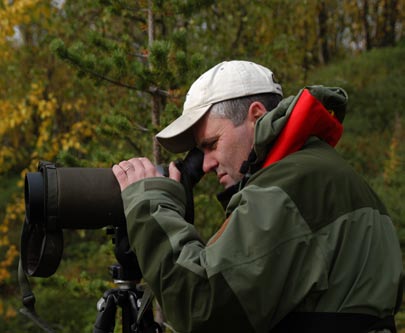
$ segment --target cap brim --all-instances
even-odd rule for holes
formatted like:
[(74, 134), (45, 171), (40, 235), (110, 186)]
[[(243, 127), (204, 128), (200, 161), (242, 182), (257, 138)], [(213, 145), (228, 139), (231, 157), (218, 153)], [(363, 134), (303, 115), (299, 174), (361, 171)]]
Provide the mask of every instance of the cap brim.
[(196, 146), (196, 143), (193, 135), (192, 128), (206, 113), (209, 109), (210, 105), (205, 107), (198, 110), (193, 110), (182, 115), (166, 127), (156, 135), (158, 142), (166, 149), (174, 153), (179, 153), (184, 152), (190, 150)]

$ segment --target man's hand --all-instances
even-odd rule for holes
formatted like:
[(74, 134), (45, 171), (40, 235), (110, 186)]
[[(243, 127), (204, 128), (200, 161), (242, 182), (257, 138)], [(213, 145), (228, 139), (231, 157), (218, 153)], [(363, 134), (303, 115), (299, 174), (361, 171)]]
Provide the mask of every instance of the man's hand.
[[(137, 181), (145, 178), (156, 177), (164, 177), (157, 170), (150, 160), (144, 157), (138, 158), (133, 158), (127, 161), (122, 161), (117, 165), (113, 166), (112, 170), (120, 186), (121, 192), (128, 187), (128, 186)], [(180, 181), (180, 172), (175, 165), (173, 161), (169, 165), (169, 178), (174, 179), (172, 180)]]

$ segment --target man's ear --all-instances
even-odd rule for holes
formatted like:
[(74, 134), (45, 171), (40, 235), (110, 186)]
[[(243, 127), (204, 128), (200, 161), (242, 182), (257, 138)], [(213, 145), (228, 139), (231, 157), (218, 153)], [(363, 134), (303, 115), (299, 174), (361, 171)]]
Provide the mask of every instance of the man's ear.
[(265, 114), (267, 111), (263, 104), (257, 101), (256, 101), (252, 103), (249, 108), (247, 117), (250, 122), (251, 120), (254, 124), (263, 114)]

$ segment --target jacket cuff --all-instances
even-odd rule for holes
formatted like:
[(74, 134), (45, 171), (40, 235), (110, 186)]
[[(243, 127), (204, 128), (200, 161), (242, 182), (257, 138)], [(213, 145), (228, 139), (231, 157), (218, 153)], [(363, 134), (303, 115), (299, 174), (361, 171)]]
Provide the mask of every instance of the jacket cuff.
[(162, 201), (166, 201), (169, 198), (176, 202), (178, 204), (184, 207), (186, 203), (186, 196), (184, 188), (181, 183), (169, 178), (163, 177), (155, 177), (151, 178), (146, 178), (136, 182), (128, 186), (122, 193), (122, 197), (125, 209), (127, 208), (127, 204), (137, 202), (135, 201), (151, 200), (153, 201), (161, 199)]

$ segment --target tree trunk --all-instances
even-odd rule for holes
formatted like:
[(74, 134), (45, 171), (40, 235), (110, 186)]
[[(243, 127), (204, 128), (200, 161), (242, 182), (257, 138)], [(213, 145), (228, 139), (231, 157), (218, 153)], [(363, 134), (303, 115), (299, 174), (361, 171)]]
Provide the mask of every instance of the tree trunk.
[[(159, 95), (158, 89), (155, 90), (157, 91), (152, 93), (151, 108), (151, 116), (153, 128), (158, 128), (160, 124), (161, 102), (161, 98)], [(153, 13), (153, 0), (148, 0), (148, 43), (150, 48), (154, 41), (155, 27)], [(153, 137), (153, 159), (155, 165), (160, 164), (162, 159), (161, 154), (161, 148), (155, 137)]]
[[(161, 96), (158, 95), (158, 93), (154, 93), (152, 97), (152, 120), (153, 128), (158, 128), (160, 125), (160, 116), (162, 105), (161, 100)], [(154, 165), (161, 164), (162, 160), (161, 151), (161, 147), (160, 145), (157, 141), (155, 137), (153, 137), (153, 151)]]
[(397, 10), (398, 0), (386, 0), (386, 20), (387, 20), (386, 24), (387, 24), (386, 28), (385, 41), (384, 41), (386, 46), (394, 46), (396, 41), (395, 34), (395, 29), (397, 18)]
[(328, 16), (325, 1), (321, 1), (318, 7), (318, 25), (319, 29), (318, 33), (319, 49), (320, 50), (319, 55), (319, 60), (321, 64), (325, 64), (329, 62), (330, 58), (329, 50), (328, 45), (328, 36), (327, 38), (328, 33), (327, 24)]
[(366, 51), (371, 50), (372, 47), (370, 33), (370, 27), (368, 19), (369, 13), (369, 5), (368, 0), (363, 0), (362, 6), (363, 4), (362, 19), (364, 35), (365, 47)]
[(381, 47), (390, 46), (395, 45), (395, 28), (397, 16), (397, 6), (398, 0), (382, 0), (382, 6), (381, 13), (380, 15), (377, 9), (376, 14), (376, 23), (377, 21), (376, 37), (377, 45)]

